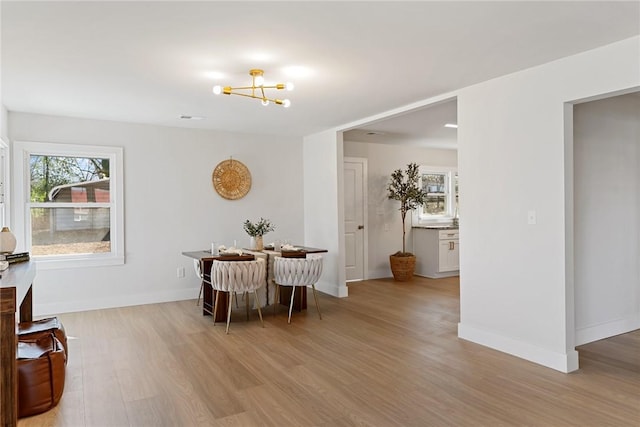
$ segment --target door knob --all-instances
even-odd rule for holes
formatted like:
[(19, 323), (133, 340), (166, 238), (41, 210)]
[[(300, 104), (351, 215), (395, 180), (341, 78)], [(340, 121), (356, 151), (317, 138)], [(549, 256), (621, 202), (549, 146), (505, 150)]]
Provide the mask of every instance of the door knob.
[(364, 229), (364, 225), (358, 225), (358, 229), (360, 230)]

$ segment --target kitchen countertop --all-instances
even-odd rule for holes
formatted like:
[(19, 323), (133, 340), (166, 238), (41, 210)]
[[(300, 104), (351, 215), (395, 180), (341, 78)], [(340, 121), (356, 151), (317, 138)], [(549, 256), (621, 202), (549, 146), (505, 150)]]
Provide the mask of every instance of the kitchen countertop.
[(433, 229), (442, 230), (458, 230), (460, 226), (446, 225), (415, 225), (411, 227), (414, 228)]

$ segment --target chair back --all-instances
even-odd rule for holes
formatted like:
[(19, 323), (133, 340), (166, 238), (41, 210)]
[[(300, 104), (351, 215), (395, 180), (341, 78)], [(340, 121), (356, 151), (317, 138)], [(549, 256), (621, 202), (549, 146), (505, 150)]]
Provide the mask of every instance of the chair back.
[(266, 264), (263, 259), (257, 259), (253, 261), (227, 261), (213, 260), (211, 270), (211, 277), (212, 289), (227, 292), (249, 292), (259, 288), (265, 284)]
[(201, 269), (200, 260), (198, 259), (194, 259), (194, 269), (197, 276), (201, 279), (203, 278), (203, 275)]
[(274, 264), (274, 270), (275, 280), (277, 284), (287, 286), (304, 286), (313, 285), (318, 282), (322, 272), (322, 256), (318, 254), (307, 254), (307, 258), (291, 258), (275, 257)]

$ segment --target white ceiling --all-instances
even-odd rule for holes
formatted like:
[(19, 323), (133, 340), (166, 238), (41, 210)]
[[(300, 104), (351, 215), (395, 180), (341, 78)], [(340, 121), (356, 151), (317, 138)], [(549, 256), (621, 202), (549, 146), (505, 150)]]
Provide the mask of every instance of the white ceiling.
[[(2, 101), (10, 111), (16, 111), (263, 134), (306, 135), (361, 119), (469, 85), (640, 34), (640, 2), (585, 1), (551, 2), (424, 2), (240, 2), (166, 2), (23, 2), (2, 0)], [(406, 116), (367, 127), (385, 133), (396, 142), (445, 144), (453, 132), (430, 123), (442, 121), (447, 112), (455, 112), (455, 103), (426, 109), (411, 120)], [(288, 94), (293, 106), (288, 109), (272, 105), (265, 108), (255, 99), (212, 95), (213, 84), (240, 86), (250, 83), (249, 68), (264, 68), (267, 83), (292, 80), (297, 90)], [(286, 73), (287, 68), (296, 66), (306, 72), (293, 77)], [(204, 116), (204, 120), (190, 121), (178, 119), (182, 115)], [(359, 138), (356, 129), (349, 136)]]
[(453, 99), (435, 104), (382, 120), (378, 121), (344, 132), (344, 141), (350, 141), (396, 145), (404, 145), (445, 149), (457, 149), (457, 129), (445, 127), (445, 124), (457, 124), (457, 101)]

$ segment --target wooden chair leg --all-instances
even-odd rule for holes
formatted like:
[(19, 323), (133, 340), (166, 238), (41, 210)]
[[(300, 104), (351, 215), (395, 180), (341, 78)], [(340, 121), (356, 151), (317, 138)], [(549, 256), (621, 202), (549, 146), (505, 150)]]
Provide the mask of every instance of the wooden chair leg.
[(318, 299), (315, 287), (316, 286), (312, 284), (312, 288), (315, 302), (317, 310), (320, 320), (322, 320), (322, 318), (319, 307)]
[(276, 315), (276, 310), (279, 303), (280, 285), (279, 286), (276, 282), (276, 288), (274, 298), (274, 318)]
[(295, 291), (296, 286), (292, 286), (291, 298), (289, 310), (288, 318), (288, 322), (290, 325), (291, 321), (292, 309), (294, 301)]
[(213, 324), (215, 325), (217, 313), (219, 298), (219, 291), (215, 290), (217, 291), (214, 291), (214, 297), (215, 301), (214, 303), (213, 320)]
[(231, 312), (231, 306), (232, 308), (231, 300), (231, 296), (232, 292), (229, 292), (228, 295), (228, 312), (227, 316), (226, 333), (227, 334), (229, 333), (229, 329)]
[[(259, 315), (260, 320), (263, 328), (264, 328), (264, 324), (260, 306), (261, 305), (256, 290), (254, 290), (255, 299)], [(247, 294), (247, 298), (248, 300), (248, 296)]]

